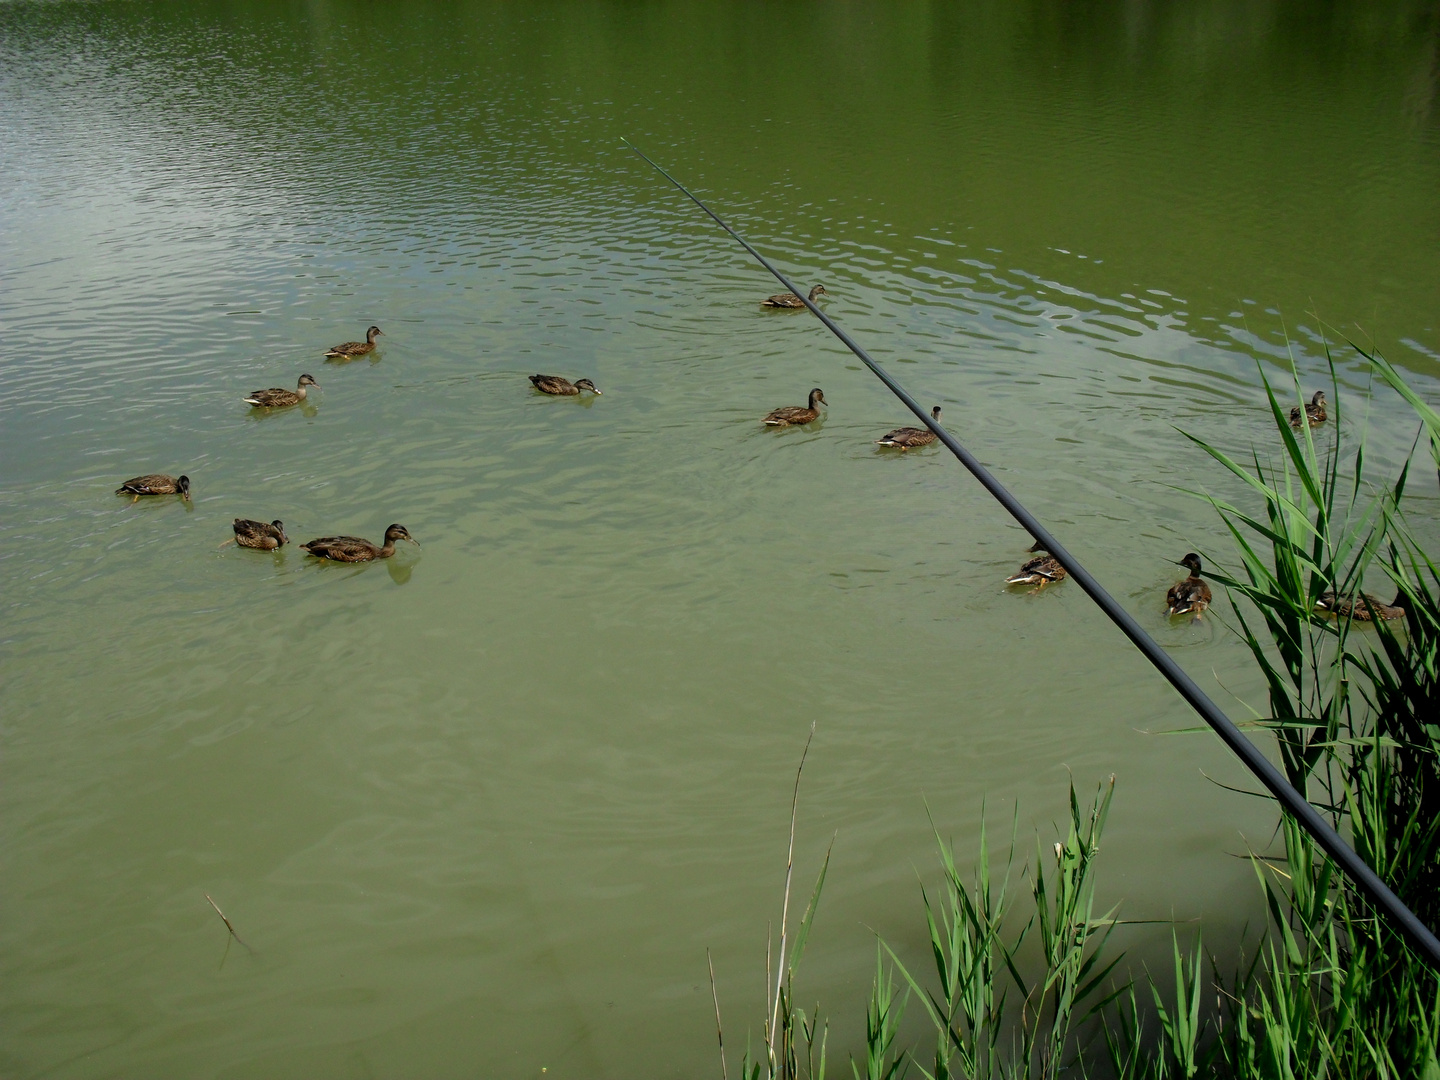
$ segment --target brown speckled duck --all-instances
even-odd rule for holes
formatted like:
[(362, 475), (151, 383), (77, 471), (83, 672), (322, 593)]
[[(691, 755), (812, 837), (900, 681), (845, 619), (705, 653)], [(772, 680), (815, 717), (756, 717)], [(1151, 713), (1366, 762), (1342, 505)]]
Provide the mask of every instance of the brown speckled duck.
[[(1326, 421), (1327, 417), (1326, 398), (1323, 391), (1316, 391), (1309, 403), (1304, 406), (1303, 415), (1311, 426), (1316, 426)], [(1292, 425), (1299, 426), (1302, 418), (1302, 411), (1300, 406), (1294, 406), (1290, 412), (1290, 421)]]
[(1197, 553), (1191, 552), (1176, 564), (1188, 567), (1190, 575), (1173, 585), (1167, 592), (1167, 614), (1173, 616), (1192, 614), (1198, 620), (1213, 600), (1210, 586), (1201, 577), (1202, 563)]
[(365, 342), (347, 342), (336, 346), (326, 351), (324, 355), (328, 358), (337, 358), (346, 359), (361, 356), (372, 352), (375, 348), (375, 337), (384, 335), (379, 327), (373, 325), (368, 328)]
[(269, 523), (248, 519), (237, 518), (233, 520), (234, 542), (241, 546), (258, 550), (273, 551), (284, 545), (289, 540), (279, 519)]
[(256, 390), (242, 400), (251, 406), (261, 408), (282, 408), (297, 405), (306, 399), (308, 387), (320, 388), (318, 383), (310, 374), (302, 374), (298, 381), (296, 390), (292, 391), (281, 388), (272, 388), (264, 390)]
[(182, 475), (177, 478), (166, 474), (149, 474), (126, 480), (114, 493), (118, 495), (133, 495), (132, 504), (142, 496), (179, 494), (184, 501), (189, 502), (190, 481), (188, 476)]
[(338, 536), (318, 538), (300, 546), (310, 555), (329, 560), (353, 563), (389, 558), (395, 554), (395, 541), (405, 540), (420, 546), (401, 524), (390, 524), (384, 535), (384, 547), (377, 546), (365, 539), (351, 536)]
[(584, 389), (598, 396), (602, 395), (589, 378), (582, 378), (573, 383), (561, 376), (536, 374), (528, 377), (536, 389), (546, 394), (561, 396), (576, 396)]
[[(795, 309), (805, 309), (805, 304), (797, 294), (788, 292), (769, 296), (760, 302), (761, 306), (774, 308)], [(814, 302), (818, 296), (828, 295), (827, 291), (824, 286), (816, 284), (809, 292), (809, 301)]]
[(1064, 566), (1037, 541), (1027, 550), (1040, 555), (1024, 563), (1017, 573), (1006, 579), (1006, 585), (1032, 584), (1038, 588), (1062, 580), (1069, 575)]
[[(883, 447), (899, 447), (902, 451), (927, 445), (937, 440), (937, 434), (928, 428), (904, 427), (892, 430), (880, 439), (876, 440), (876, 444)], [(941, 407), (937, 405), (932, 408), (932, 418), (938, 423), (941, 417)]]
[(1394, 601), (1387, 605), (1371, 594), (1362, 593), (1361, 597), (1340, 596), (1328, 591), (1317, 600), (1317, 607), (1340, 617), (1347, 617), (1356, 621), (1369, 622), (1374, 620), (1389, 621), (1400, 619), (1406, 616), (1404, 591), (1397, 591)]
[(816, 407), (817, 403), (828, 405), (821, 389), (817, 387), (810, 391), (807, 407), (785, 406), (773, 410), (763, 418), (763, 424), (771, 426), (798, 426), (808, 424), (818, 419), (820, 414)]

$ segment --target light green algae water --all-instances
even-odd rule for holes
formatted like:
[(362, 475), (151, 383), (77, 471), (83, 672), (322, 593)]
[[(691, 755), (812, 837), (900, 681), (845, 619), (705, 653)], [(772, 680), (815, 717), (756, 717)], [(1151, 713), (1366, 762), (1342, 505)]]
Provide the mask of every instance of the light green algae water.
[[(1071, 582), (1032, 596), (1002, 588), (1029, 541), (944, 451), (878, 452), (871, 441), (910, 417), (809, 315), (761, 311), (775, 282), (619, 144), (626, 135), (677, 172), (801, 282), (828, 286), (827, 309), (977, 452), (1238, 719), (1264, 699), (1244, 652), (1219, 623), (1167, 623), (1162, 597), (1185, 550), (1230, 555), (1214, 514), (1182, 488), (1239, 496), (1177, 427), (1237, 452), (1274, 446), (1255, 367), (1288, 381), (1287, 336), (1306, 391), (1324, 384), (1323, 324), (1374, 338), (1430, 401), (1440, 400), (1440, 19), (1423, 4), (1078, 3), (208, 2), (0, 3), (0, 1070), (6, 1077), (694, 1077), (717, 1069), (705, 950), (712, 949), (731, 1051), (759, 1037), (766, 927), (779, 917), (790, 787), (807, 730), (817, 725), (801, 798), (797, 876), (806, 891), (833, 834), (834, 862), (796, 991), (833, 1015), (832, 1068), (858, 1043), (876, 933), (923, 963), (918, 881), (935, 866), (927, 810), (968, 860), (987, 798), (993, 836), (1006, 837), (1018, 801), (1021, 854), (1064, 813), (1065, 790), (1118, 774), (1100, 897), (1134, 919), (1202, 919), (1208, 945), (1225, 949), (1260, 912), (1245, 849), (1271, 841), (1269, 809), (1211, 784), (1250, 782), (1209, 735), (1151, 735), (1196, 721)], [(283, 519), (293, 540), (406, 524), (423, 546), (362, 568), (221, 547), (233, 516)], [(1416, 430), (1408, 410), (1339, 352), (1346, 438), (1367, 434), (1372, 467), (1394, 469)], [(323, 387), (303, 410), (252, 416), (240, 396), (308, 373)], [(195, 502), (116, 499), (119, 481), (150, 470), (189, 474)], [(815, 387), (831, 402), (823, 421), (804, 430), (764, 431), (757, 418)], [(524, 380), (533, 371), (593, 377), (600, 399), (543, 399)], [(337, 367), (321, 354), (376, 322), (386, 332), (374, 357)], [(1169, 955), (1166, 925), (1121, 931), (1135, 958)], [(1410, 514), (1423, 538), (1437, 539), (1437, 492), (1419, 482)], [(208, 892), (251, 948), (229, 944)]]

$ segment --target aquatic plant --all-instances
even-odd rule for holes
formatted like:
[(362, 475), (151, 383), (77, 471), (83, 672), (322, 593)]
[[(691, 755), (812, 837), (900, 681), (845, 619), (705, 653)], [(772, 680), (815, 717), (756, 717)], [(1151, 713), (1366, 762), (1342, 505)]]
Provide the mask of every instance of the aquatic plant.
[[(1236, 624), (1269, 688), (1270, 715), (1261, 722), (1274, 735), (1287, 775), (1349, 836), (1358, 853), (1421, 919), (1433, 927), (1440, 910), (1440, 672), (1440, 572), (1415, 542), (1401, 510), (1410, 461), (1388, 485), (1366, 486), (1363, 440), (1347, 460), (1339, 388), (1335, 385), (1335, 430), (1322, 454), (1308, 425), (1293, 432), (1262, 372), (1266, 393), (1284, 451), (1276, 465), (1245, 468), (1199, 439), (1195, 442), (1263, 498), (1263, 520), (1212, 498), (1239, 551), (1244, 577), (1214, 576), (1230, 591)], [(1283, 867), (1255, 860), (1270, 917), (1270, 934), (1251, 969), (1236, 975), (1226, 996), (1231, 1012), (1223, 1055), (1233, 1076), (1435, 1076), (1440, 1014), (1440, 979), (1293, 822), (1285, 819)], [(1356, 633), (1351, 618), (1332, 618), (1315, 605), (1325, 592), (1362, 599), (1361, 585), (1374, 565), (1384, 569), (1406, 603), (1408, 631), (1375, 619), (1372, 633)], [(1356, 348), (1420, 413), (1434, 443), (1440, 421), (1376, 353)], [(1262, 616), (1264, 634), (1251, 627), (1255, 610)]]

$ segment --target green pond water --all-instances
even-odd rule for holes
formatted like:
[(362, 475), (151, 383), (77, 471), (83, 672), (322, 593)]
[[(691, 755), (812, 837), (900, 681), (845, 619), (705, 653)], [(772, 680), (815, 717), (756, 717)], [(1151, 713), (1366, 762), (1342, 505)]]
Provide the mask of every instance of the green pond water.
[[(1244, 651), (1218, 621), (1168, 623), (1162, 601), (1184, 551), (1231, 557), (1214, 512), (1178, 488), (1242, 496), (1176, 428), (1239, 452), (1276, 445), (1256, 373), (1325, 386), (1324, 329), (1372, 337), (1430, 401), (1440, 400), (1440, 15), (1423, 3), (778, 2), (302, 2), (0, 3), (0, 1072), (9, 1077), (686, 1077), (718, 1074), (705, 949), (712, 951), (731, 1058), (760, 1033), (767, 924), (778, 923), (793, 770), (813, 722), (796, 838), (803, 894), (834, 836), (829, 880), (796, 990), (832, 1015), (831, 1068), (859, 1043), (876, 934), (924, 965), (919, 885), (936, 867), (927, 811), (969, 862), (983, 810), (1003, 840), (1017, 804), (1022, 858), (1065, 812), (1066, 787), (1118, 776), (1099, 897), (1133, 919), (1196, 919), (1219, 950), (1262, 915), (1245, 849), (1272, 841), (1269, 807), (1215, 786), (1252, 784), (1211, 736), (1155, 734), (1197, 721), (1071, 582), (1031, 595), (1003, 588), (1030, 541), (942, 448), (901, 455), (871, 442), (910, 416), (809, 314), (762, 311), (774, 280), (620, 145), (628, 136), (689, 183), (800, 282), (828, 286), (827, 309), (986, 462), (1238, 719), (1264, 698)], [(423, 546), (361, 568), (221, 546), (233, 517), (282, 518), (293, 540), (406, 525)], [(1349, 438), (1367, 434), (1372, 468), (1393, 471), (1414, 438), (1414, 415), (1344, 350), (1336, 354)], [(261, 417), (239, 399), (309, 372), (322, 384), (306, 407)], [(115, 498), (119, 481), (152, 470), (190, 475), (195, 500)], [(820, 424), (765, 431), (757, 419), (815, 387), (830, 401)], [(545, 399), (524, 378), (534, 371), (593, 377), (602, 398)], [(1440, 534), (1434, 475), (1422, 469), (1410, 515), (1427, 544)], [(376, 323), (386, 332), (372, 357), (336, 366), (321, 354)], [(1169, 956), (1168, 925), (1123, 929), (1135, 960)], [(229, 943), (209, 893), (251, 948)]]

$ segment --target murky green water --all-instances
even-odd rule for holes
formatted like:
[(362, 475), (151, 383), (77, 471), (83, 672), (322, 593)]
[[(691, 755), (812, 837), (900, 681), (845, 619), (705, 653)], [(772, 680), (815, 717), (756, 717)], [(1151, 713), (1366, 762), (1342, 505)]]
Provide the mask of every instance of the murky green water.
[[(1213, 739), (1145, 735), (1194, 720), (1072, 584), (1019, 596), (999, 585), (1029, 542), (945, 453), (881, 454), (870, 441), (908, 416), (809, 316), (759, 310), (774, 282), (618, 145), (628, 135), (691, 182), (800, 280), (829, 286), (828, 308), (993, 467), (1239, 718), (1264, 695), (1223, 629), (1165, 624), (1160, 601), (1184, 550), (1229, 553), (1211, 513), (1171, 485), (1229, 490), (1175, 426), (1239, 450), (1269, 439), (1254, 364), (1282, 375), (1287, 329), (1307, 388), (1324, 369), (1319, 320), (1374, 336), (1432, 401), (1440, 396), (1440, 160), (1436, 15), (1420, 4), (342, 3), (0, 4), (0, 582), (4, 602), (0, 830), (0, 1071), (15, 1077), (697, 1076), (715, 1070), (705, 948), (713, 950), (731, 1048), (758, 1034), (766, 921), (778, 918), (790, 781), (808, 727), (818, 724), (801, 802), (798, 874), (808, 882), (833, 832), (835, 860), (799, 987), (834, 1013), (833, 1062), (855, 1043), (877, 932), (921, 959), (916, 875), (933, 867), (925, 803), (964, 853), (974, 848), (983, 797), (1002, 822), (1018, 799), (1022, 837), (1062, 814), (1065, 784), (1118, 773), (1103, 892), (1133, 918), (1204, 917), (1208, 941), (1223, 941), (1254, 915), (1252, 870), (1231, 854), (1269, 841), (1269, 814), (1205, 780), (1247, 783)], [(293, 539), (406, 524), (424, 547), (354, 569), (218, 546), (235, 515), (284, 520)], [(1364, 421), (1378, 462), (1396, 462), (1415, 431), (1405, 407), (1381, 393)], [(252, 417), (239, 397), (307, 371), (323, 386), (306, 409)], [(188, 472), (196, 500), (122, 501), (115, 484), (143, 471)], [(812, 429), (766, 432), (757, 417), (820, 386), (832, 404)], [(592, 376), (605, 396), (578, 401), (532, 394), (531, 371)], [(387, 332), (374, 358), (336, 367), (320, 354), (375, 322)], [(1427, 486), (1411, 512), (1432, 539), (1440, 506)], [(229, 947), (208, 892), (254, 951)], [(1168, 930), (1128, 931), (1139, 956)], [(1342, 355), (1345, 388), (1369, 378)]]

